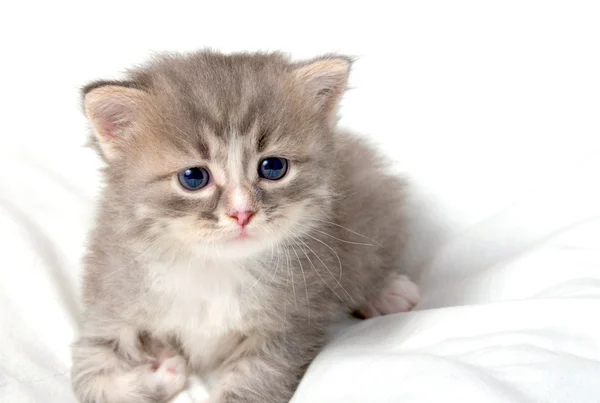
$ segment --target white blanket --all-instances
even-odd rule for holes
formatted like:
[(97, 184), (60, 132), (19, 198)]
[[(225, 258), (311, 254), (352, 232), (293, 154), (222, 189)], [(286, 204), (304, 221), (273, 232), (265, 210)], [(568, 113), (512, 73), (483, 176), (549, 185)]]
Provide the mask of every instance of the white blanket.
[[(500, 3), (495, 6), (449, 2), (400, 5), (401, 9), (365, 4), (366, 9), (349, 9), (345, 3), (279, 5), (249, 4), (202, 6), (195, 4), (143, 5), (144, 18), (131, 3), (100, 2), (93, 8), (42, 1), (33, 7), (24, 3), (3, 11), (0, 35), (7, 43), (3, 49), (0, 136), (0, 403), (74, 403), (70, 389), (68, 344), (77, 336), (80, 260), (98, 186), (98, 160), (90, 150), (81, 147), (86, 131), (78, 106), (77, 86), (141, 60), (149, 49), (191, 49), (206, 45), (226, 49), (289, 49), (298, 57), (334, 50), (361, 56), (354, 69), (350, 90), (342, 109), (343, 125), (370, 134), (397, 163), (396, 167), (410, 180), (409, 208), (412, 233), (405, 265), (421, 286), (423, 298), (416, 311), (365, 321), (348, 321), (332, 330), (332, 341), (308, 370), (293, 403), (440, 402), (531, 402), (580, 403), (600, 402), (600, 153), (599, 143), (600, 77), (598, 15), (592, 4)], [(201, 401), (205, 393), (199, 386), (177, 397), (180, 402)]]

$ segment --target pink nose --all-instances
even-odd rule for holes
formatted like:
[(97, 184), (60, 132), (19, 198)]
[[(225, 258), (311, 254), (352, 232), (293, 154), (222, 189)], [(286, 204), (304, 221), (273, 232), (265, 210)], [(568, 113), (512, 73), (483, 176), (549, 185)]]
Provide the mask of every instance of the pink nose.
[(237, 221), (240, 226), (245, 227), (250, 221), (255, 214), (255, 212), (249, 211), (239, 211), (229, 216), (233, 219)]

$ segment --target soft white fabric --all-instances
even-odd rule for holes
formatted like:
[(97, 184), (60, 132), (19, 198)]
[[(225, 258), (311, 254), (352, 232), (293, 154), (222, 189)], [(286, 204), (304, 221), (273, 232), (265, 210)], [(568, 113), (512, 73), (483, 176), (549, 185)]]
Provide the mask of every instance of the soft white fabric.
[[(285, 49), (300, 58), (334, 50), (359, 56), (342, 109), (342, 124), (367, 134), (378, 142), (411, 182), (408, 200), (412, 235), (405, 265), (421, 283), (423, 298), (416, 311), (362, 322), (349, 321), (334, 329), (331, 343), (313, 363), (293, 402), (542, 402), (600, 402), (600, 192), (599, 188), (600, 78), (598, 11), (594, 2), (443, 2), (365, 3), (355, 7), (344, 2), (244, 3), (211, 5), (176, 2), (158, 4), (107, 2), (88, 3), (43, 2), (2, 5), (0, 30), (3, 46), (0, 134), (0, 403), (74, 402), (69, 383), (69, 345), (77, 333), (80, 260), (97, 190), (99, 161), (90, 150), (81, 147), (86, 132), (76, 88), (93, 78), (104, 77), (143, 59), (149, 50), (186, 50), (209, 45), (226, 50)], [(199, 388), (178, 397), (180, 402), (199, 401), (204, 393)]]

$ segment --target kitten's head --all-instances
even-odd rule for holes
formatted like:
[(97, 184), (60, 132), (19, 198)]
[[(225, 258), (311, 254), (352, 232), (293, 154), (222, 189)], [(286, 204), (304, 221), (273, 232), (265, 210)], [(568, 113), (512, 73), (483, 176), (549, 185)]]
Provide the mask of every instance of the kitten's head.
[(242, 54), (224, 55), (208, 51), (189, 55), (162, 57), (143, 67), (130, 71), (126, 81), (92, 83), (84, 89), (84, 108), (93, 130), (93, 143), (107, 163), (106, 208), (119, 218), (119, 224), (142, 240), (151, 240), (162, 246), (183, 247), (230, 256), (247, 256), (301, 234), (326, 216), (334, 193), (336, 170), (332, 145), (337, 103), (345, 89), (350, 65), (349, 58), (334, 55), (294, 64), (281, 54)]

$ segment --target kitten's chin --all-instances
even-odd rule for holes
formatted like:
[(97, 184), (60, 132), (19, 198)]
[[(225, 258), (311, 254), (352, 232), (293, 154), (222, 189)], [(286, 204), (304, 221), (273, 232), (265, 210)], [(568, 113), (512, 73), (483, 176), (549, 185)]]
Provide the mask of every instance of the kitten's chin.
[(268, 246), (263, 242), (251, 237), (247, 236), (244, 238), (237, 238), (225, 243), (223, 249), (227, 251), (227, 258), (233, 260), (239, 260), (246, 259), (258, 256), (268, 250)]
[(256, 257), (271, 249), (269, 243), (256, 236), (245, 234), (241, 234), (235, 236), (230, 239), (207, 244), (201, 244), (196, 247), (196, 253), (201, 257), (205, 256), (213, 260), (222, 260), (237, 261)]
[(231, 242), (243, 242), (246, 240), (250, 240), (251, 238), (250, 234), (248, 234), (248, 232), (244, 230), (243, 230), (235, 236), (232, 240)]

